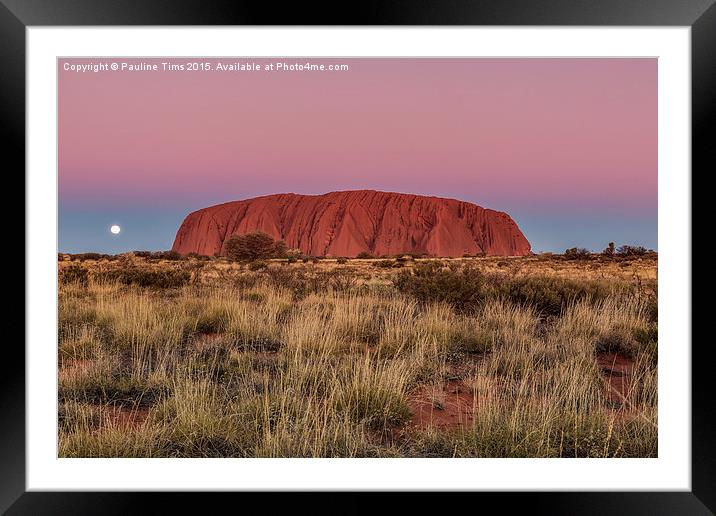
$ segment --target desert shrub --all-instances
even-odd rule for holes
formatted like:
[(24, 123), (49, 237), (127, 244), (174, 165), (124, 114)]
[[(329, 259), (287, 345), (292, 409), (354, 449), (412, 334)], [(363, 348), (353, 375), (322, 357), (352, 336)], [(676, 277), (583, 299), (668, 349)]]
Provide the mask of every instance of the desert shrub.
[(557, 316), (568, 304), (584, 299), (595, 301), (603, 299), (615, 291), (607, 285), (598, 281), (578, 280), (545, 276), (536, 276), (514, 277), (498, 273), (487, 275), (470, 265), (461, 268), (457, 266), (444, 267), (440, 262), (428, 262), (415, 265), (413, 269), (400, 272), (393, 280), (393, 284), (398, 291), (414, 298), (421, 303), (445, 302), (460, 310), (471, 310), (487, 299), (503, 298), (515, 304), (533, 307), (544, 315)]
[(151, 258), (154, 259), (160, 260), (160, 259), (173, 261), (177, 261), (182, 259), (182, 255), (178, 252), (171, 250), (166, 251), (158, 251), (151, 254)]
[(338, 264), (343, 264), (347, 263), (348, 259), (344, 257), (340, 257), (336, 260)]
[(110, 255), (93, 252), (87, 252), (89, 253), (70, 254), (71, 258), (74, 260), (84, 261), (89, 260), (95, 260), (97, 261), (103, 259), (110, 259), (113, 257)]
[(330, 288), (342, 292), (351, 290), (357, 285), (358, 279), (349, 271), (342, 269), (337, 269), (322, 271), (317, 271), (311, 274), (307, 274), (305, 269), (299, 268), (269, 268), (263, 271), (271, 285), (289, 290), (295, 300), (300, 300), (313, 293), (325, 292)]
[(144, 269), (137, 267), (129, 267), (124, 269), (119, 269), (101, 272), (97, 276), (101, 279), (111, 281), (115, 281), (127, 285), (135, 285), (140, 287), (157, 288), (175, 288), (183, 286), (189, 283), (191, 276), (189, 271), (181, 269), (170, 269), (156, 270)]
[(556, 316), (560, 314), (565, 307), (574, 302), (587, 298), (595, 301), (604, 299), (611, 293), (611, 289), (597, 281), (578, 280), (545, 276), (531, 276), (508, 278), (495, 276), (490, 278), (490, 282), (495, 292), (510, 301), (518, 304), (531, 306), (544, 315)]
[(169, 386), (150, 383), (147, 379), (121, 374), (116, 371), (108, 372), (104, 371), (90, 374), (84, 377), (70, 381), (60, 382), (58, 393), (58, 399), (61, 403), (73, 400), (94, 404), (105, 403), (125, 403), (137, 406), (150, 406), (168, 394)]
[(284, 288), (290, 291), (295, 299), (301, 299), (308, 295), (312, 290), (309, 278), (304, 274), (300, 273), (294, 268), (268, 268), (263, 271), (271, 285), (278, 287)]
[(348, 291), (355, 287), (357, 283), (357, 278), (351, 272), (340, 269), (338, 270), (334, 270), (326, 274), (328, 278), (329, 283), (333, 289), (340, 291)]
[(267, 269), (268, 267), (268, 263), (264, 260), (258, 260), (251, 262), (248, 266), (249, 270), (253, 271), (257, 271)]
[(211, 256), (203, 255), (193, 252), (186, 254), (186, 258), (190, 258), (202, 261), (207, 261), (211, 260)]
[(444, 302), (459, 310), (468, 310), (476, 307), (488, 294), (488, 286), (484, 275), (476, 268), (469, 266), (461, 268), (444, 268), (437, 262), (427, 262), (429, 263), (418, 264), (411, 270), (401, 271), (393, 280), (393, 284), (398, 291), (412, 297), (421, 303)]
[(287, 245), (284, 240), (280, 239), (275, 241), (274, 246), (273, 252), (275, 258), (282, 258), (287, 256), (288, 249)]
[(409, 257), (409, 258), (413, 259), (417, 259), (424, 258), (428, 256), (426, 253), (420, 252), (405, 252), (407, 253), (402, 253), (401, 256)]
[(356, 257), (356, 258), (361, 259), (373, 259), (374, 257), (371, 253), (366, 251), (361, 251)]
[(576, 259), (585, 258), (590, 256), (590, 251), (584, 248), (573, 247), (566, 250), (564, 254), (566, 258), (572, 259)]
[(644, 336), (639, 334), (638, 331), (633, 331), (626, 327), (617, 326), (599, 336), (595, 344), (595, 351), (598, 353), (618, 353), (633, 358), (635, 357), (639, 349), (640, 342), (635, 337), (637, 336), (648, 339), (648, 335)]
[(259, 278), (257, 275), (251, 274), (244, 274), (233, 278), (233, 286), (241, 290), (244, 289), (249, 289), (255, 287), (258, 282)]
[(621, 245), (617, 250), (617, 254), (624, 256), (641, 256), (647, 254), (647, 249), (641, 246)]
[(326, 291), (331, 284), (331, 280), (334, 276), (336, 272), (328, 270), (330, 271), (321, 271), (311, 276), (306, 276), (304, 279), (308, 287), (308, 291), (316, 293)]
[(612, 257), (615, 253), (615, 246), (614, 242), (610, 242), (606, 248), (602, 251), (602, 255)]
[(146, 258), (150, 258), (152, 254), (152, 252), (150, 251), (133, 251), (132, 254), (137, 257)]
[(461, 353), (476, 354), (483, 354), (492, 351), (496, 338), (492, 331), (482, 328), (475, 328), (468, 331), (464, 328), (457, 327), (449, 337), (449, 347), (450, 351)]
[(77, 283), (83, 286), (86, 286), (88, 282), (88, 271), (80, 265), (73, 264), (67, 267), (63, 267), (60, 271), (59, 278), (61, 283)]
[(244, 260), (254, 260), (276, 258), (280, 258), (286, 256), (287, 248), (285, 242), (282, 240), (275, 241), (271, 236), (261, 231), (254, 232), (240, 235), (233, 235), (226, 240), (223, 246), (224, 252), (229, 259), (237, 261)]
[(385, 268), (392, 268), (393, 266), (396, 262), (392, 260), (386, 259), (376, 262), (375, 265), (376, 267)]

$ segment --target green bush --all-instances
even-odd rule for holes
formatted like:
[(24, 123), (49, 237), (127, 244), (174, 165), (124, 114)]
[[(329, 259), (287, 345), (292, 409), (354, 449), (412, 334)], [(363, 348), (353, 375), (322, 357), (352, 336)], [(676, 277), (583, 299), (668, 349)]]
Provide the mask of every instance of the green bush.
[(287, 245), (284, 240), (281, 239), (274, 241), (273, 254), (273, 258), (282, 258), (286, 257), (288, 253), (288, 249)]
[(157, 288), (175, 288), (187, 285), (191, 277), (190, 272), (182, 269), (168, 269), (158, 270), (144, 269), (137, 267), (129, 267), (129, 268), (106, 271), (98, 274), (98, 277), (105, 280), (116, 281), (126, 285), (135, 285), (140, 287)]
[(474, 267), (469, 266), (461, 268), (445, 268), (437, 261), (418, 264), (410, 270), (401, 271), (392, 281), (397, 290), (416, 299), (419, 303), (444, 302), (448, 303), (458, 310), (468, 310), (476, 307), (488, 294), (488, 286), (484, 274)]
[(533, 307), (543, 315), (556, 316), (569, 304), (584, 299), (597, 301), (605, 298), (614, 291), (607, 285), (597, 281), (577, 280), (545, 276), (514, 277), (499, 273), (487, 275), (483, 273), (473, 265), (444, 267), (440, 262), (427, 262), (416, 265), (412, 270), (401, 271), (393, 280), (393, 284), (398, 291), (412, 297), (421, 303), (446, 302), (459, 310), (471, 310), (487, 299), (502, 298), (513, 303)]
[(545, 276), (531, 276), (506, 278), (498, 276), (494, 276), (489, 279), (495, 293), (516, 304), (533, 306), (537, 311), (545, 315), (558, 316), (566, 306), (573, 302), (585, 299), (590, 299), (594, 301), (606, 298), (612, 292), (607, 286), (597, 281), (578, 280)]
[(374, 257), (371, 253), (366, 251), (361, 251), (356, 257), (356, 258), (361, 259), (373, 259)]
[(257, 231), (251, 233), (230, 236), (223, 244), (224, 254), (230, 259), (235, 261), (246, 260), (255, 260), (277, 258), (283, 258), (287, 252), (286, 243), (282, 240), (275, 241), (271, 236), (261, 231)]

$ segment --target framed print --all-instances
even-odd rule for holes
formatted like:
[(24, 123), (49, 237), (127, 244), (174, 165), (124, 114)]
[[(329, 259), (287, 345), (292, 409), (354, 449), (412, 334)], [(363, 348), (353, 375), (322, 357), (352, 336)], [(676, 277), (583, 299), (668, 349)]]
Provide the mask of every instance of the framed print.
[(96, 3), (4, 3), (3, 99), (12, 151), (26, 174), (26, 346), (3, 379), (3, 509), (9, 513), (94, 512), (104, 503), (130, 510), (140, 491), (470, 491), (486, 497), (514, 497), (539, 513), (710, 513), (716, 507), (707, 351), (692, 344), (692, 170), (713, 165), (707, 133), (713, 111), (716, 7), (697, 2), (656, 5), (545, 3), (456, 4), (438, 10), (398, 4), (350, 19), (308, 13), (241, 11), (241, 5), (174, 3), (171, 12), (153, 3), (132, 9)]

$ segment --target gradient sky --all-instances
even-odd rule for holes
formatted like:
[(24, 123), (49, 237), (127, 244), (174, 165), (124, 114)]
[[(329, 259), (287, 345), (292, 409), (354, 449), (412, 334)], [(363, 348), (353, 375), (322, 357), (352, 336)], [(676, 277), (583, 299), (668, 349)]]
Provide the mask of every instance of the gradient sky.
[[(59, 251), (64, 252), (108, 252), (169, 249), (182, 219), (193, 210), (223, 202), (282, 192), (317, 194), (338, 190), (371, 189), (457, 198), (511, 214), (536, 251), (556, 251), (575, 246), (601, 250), (611, 241), (657, 249), (657, 59), (209, 59), (212, 71), (162, 71), (161, 62), (180, 64), (197, 59), (59, 59)], [(349, 65), (349, 71), (282, 71), (214, 72), (217, 63), (307, 63)], [(65, 70), (66, 65), (117, 62), (158, 64), (159, 71), (117, 71), (81, 72)], [(122, 233), (116, 236), (109, 233), (110, 224), (121, 224)]]

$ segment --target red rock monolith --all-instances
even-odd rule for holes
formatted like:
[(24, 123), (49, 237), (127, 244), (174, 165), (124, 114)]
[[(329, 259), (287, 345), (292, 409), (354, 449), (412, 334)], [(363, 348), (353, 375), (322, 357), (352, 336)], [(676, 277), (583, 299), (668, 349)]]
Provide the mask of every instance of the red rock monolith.
[(531, 254), (530, 245), (517, 225), (506, 213), (483, 208), (468, 202), (434, 197), (364, 190), (325, 193), (321, 195), (277, 194), (221, 204), (196, 211), (186, 217), (177, 233), (172, 249), (182, 254), (195, 253), (211, 256), (221, 252), (223, 243), (229, 236), (260, 230), (285, 241), (289, 249), (299, 249), (307, 255), (318, 256), (330, 255), (352, 257), (364, 251), (376, 256), (406, 253), (423, 253), (431, 256), (452, 257), (480, 254), (514, 256)]

